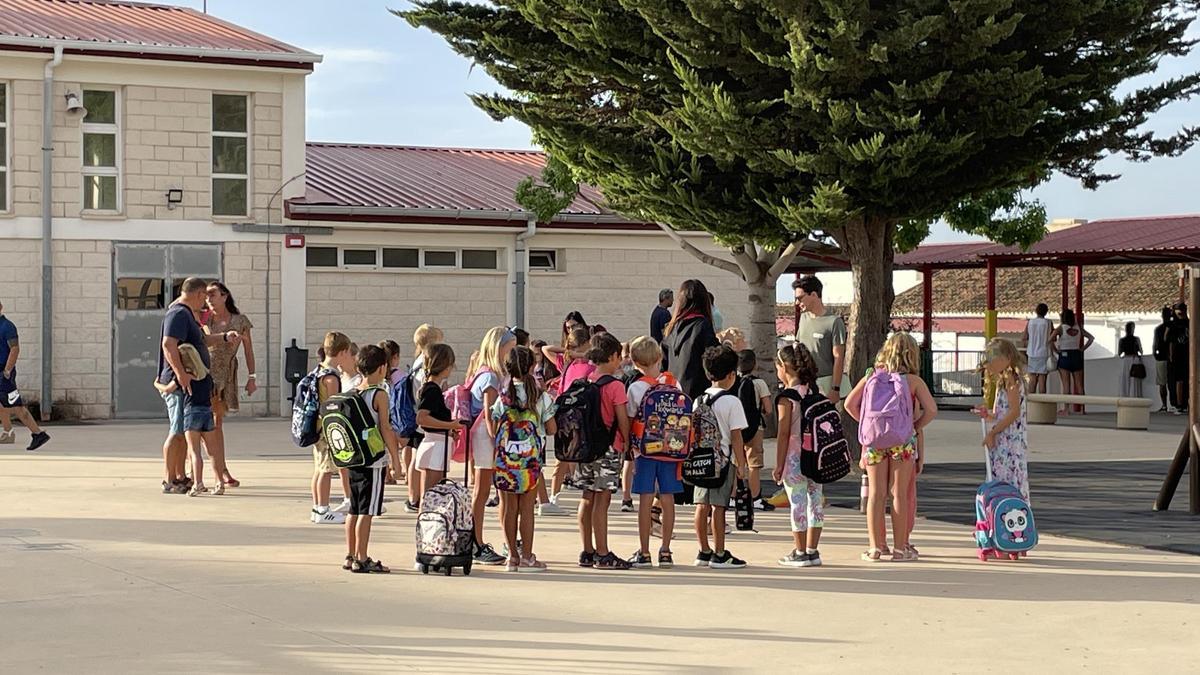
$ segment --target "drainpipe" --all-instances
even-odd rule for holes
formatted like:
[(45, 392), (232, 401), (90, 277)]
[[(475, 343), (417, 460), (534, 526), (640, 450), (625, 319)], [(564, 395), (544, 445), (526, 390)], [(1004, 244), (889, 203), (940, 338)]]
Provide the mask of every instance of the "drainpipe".
[(40, 415), (43, 422), (50, 419), (52, 400), (53, 284), (52, 213), (51, 209), (52, 187), (52, 143), (54, 111), (53, 106), (53, 73), (55, 68), (62, 63), (63, 46), (55, 46), (52, 59), (45, 64), (43, 83), (43, 125), (41, 199), (42, 203), (42, 282), (43, 304), (42, 312), (41, 377), (42, 381)]
[(536, 234), (537, 224), (536, 217), (532, 215), (528, 218), (525, 231), (516, 236), (515, 257), (514, 267), (515, 273), (515, 326), (526, 328), (525, 303), (527, 280), (527, 263), (528, 259), (526, 241)]

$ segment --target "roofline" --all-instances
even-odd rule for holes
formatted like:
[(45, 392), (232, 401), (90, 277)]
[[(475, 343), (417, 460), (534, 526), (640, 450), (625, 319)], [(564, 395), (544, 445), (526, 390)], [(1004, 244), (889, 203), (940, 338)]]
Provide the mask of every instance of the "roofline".
[[(528, 223), (535, 215), (531, 212), (522, 210), (500, 211), (488, 211), (484, 210), (347, 206), (335, 205), (309, 205), (288, 200), (285, 204), (285, 215), (292, 219), (305, 219), (341, 222), (363, 222), (409, 224), (452, 224), (501, 225), (514, 222), (522, 224)], [(556, 215), (552, 221), (540, 225), (554, 229), (586, 224), (605, 225), (614, 230), (659, 230), (657, 224), (635, 222), (614, 214), (567, 214)]]
[(134, 58), (154, 58), (188, 61), (196, 60), (209, 61), (224, 59), (238, 63), (251, 64), (265, 61), (280, 67), (302, 67), (310, 69), (313, 64), (322, 62), (323, 56), (302, 50), (294, 53), (262, 52), (249, 50), (113, 43), (78, 40), (55, 39), (0, 35), (0, 49), (7, 47), (25, 50), (51, 51), (57, 47), (62, 47), (65, 52), (91, 55), (122, 56)]
[(533, 148), (489, 148), (470, 146), (425, 146), (421, 145), (353, 142), (319, 141), (308, 140), (305, 147), (331, 147), (397, 150), (419, 150), (461, 152), (525, 154), (541, 156), (546, 156), (545, 151)]

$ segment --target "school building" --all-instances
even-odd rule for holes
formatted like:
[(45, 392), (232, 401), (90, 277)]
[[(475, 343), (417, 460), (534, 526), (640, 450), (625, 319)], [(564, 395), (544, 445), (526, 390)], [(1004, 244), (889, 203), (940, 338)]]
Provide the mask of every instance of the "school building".
[[(710, 285), (729, 325), (745, 325), (744, 286), (738, 278), (696, 261), (650, 223), (632, 222), (599, 206), (603, 198), (589, 187), (552, 223), (536, 223), (512, 199), (519, 181), (539, 174), (545, 158), (538, 152), (305, 143), (305, 80), (322, 57), (188, 8), (121, 2), (8, 0), (0, 21), (0, 302), (21, 333), (19, 383), (27, 401), (49, 401), (54, 414), (72, 418), (157, 417), (165, 414), (151, 383), (156, 366), (162, 316), (185, 276), (224, 280), (253, 324), (260, 393), (243, 405), (243, 414), (276, 415), (290, 411), (290, 386), (283, 379), (284, 349), (293, 343), (314, 353), (324, 331), (339, 329), (363, 344), (391, 337), (406, 346), (420, 322), (442, 326), (463, 364), (488, 326), (520, 324), (536, 336), (556, 340), (564, 314), (575, 309), (625, 340), (644, 333), (659, 289), (693, 276)], [(719, 251), (707, 235), (688, 234), (697, 247)]]

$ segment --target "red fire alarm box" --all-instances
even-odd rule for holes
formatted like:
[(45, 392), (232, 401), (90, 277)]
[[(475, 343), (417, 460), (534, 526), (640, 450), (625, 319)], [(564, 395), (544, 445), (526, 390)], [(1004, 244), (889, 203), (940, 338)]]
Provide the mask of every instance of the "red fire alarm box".
[(301, 234), (290, 234), (285, 236), (285, 248), (305, 248), (305, 236)]

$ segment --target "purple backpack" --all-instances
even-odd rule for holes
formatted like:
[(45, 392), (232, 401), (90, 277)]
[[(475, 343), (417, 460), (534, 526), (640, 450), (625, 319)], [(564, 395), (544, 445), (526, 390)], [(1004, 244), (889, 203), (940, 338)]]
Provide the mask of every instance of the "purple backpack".
[(912, 399), (906, 374), (892, 373), (884, 369), (876, 369), (869, 377), (864, 388), (858, 437), (862, 446), (881, 449), (898, 447), (908, 444), (912, 439), (914, 431)]

